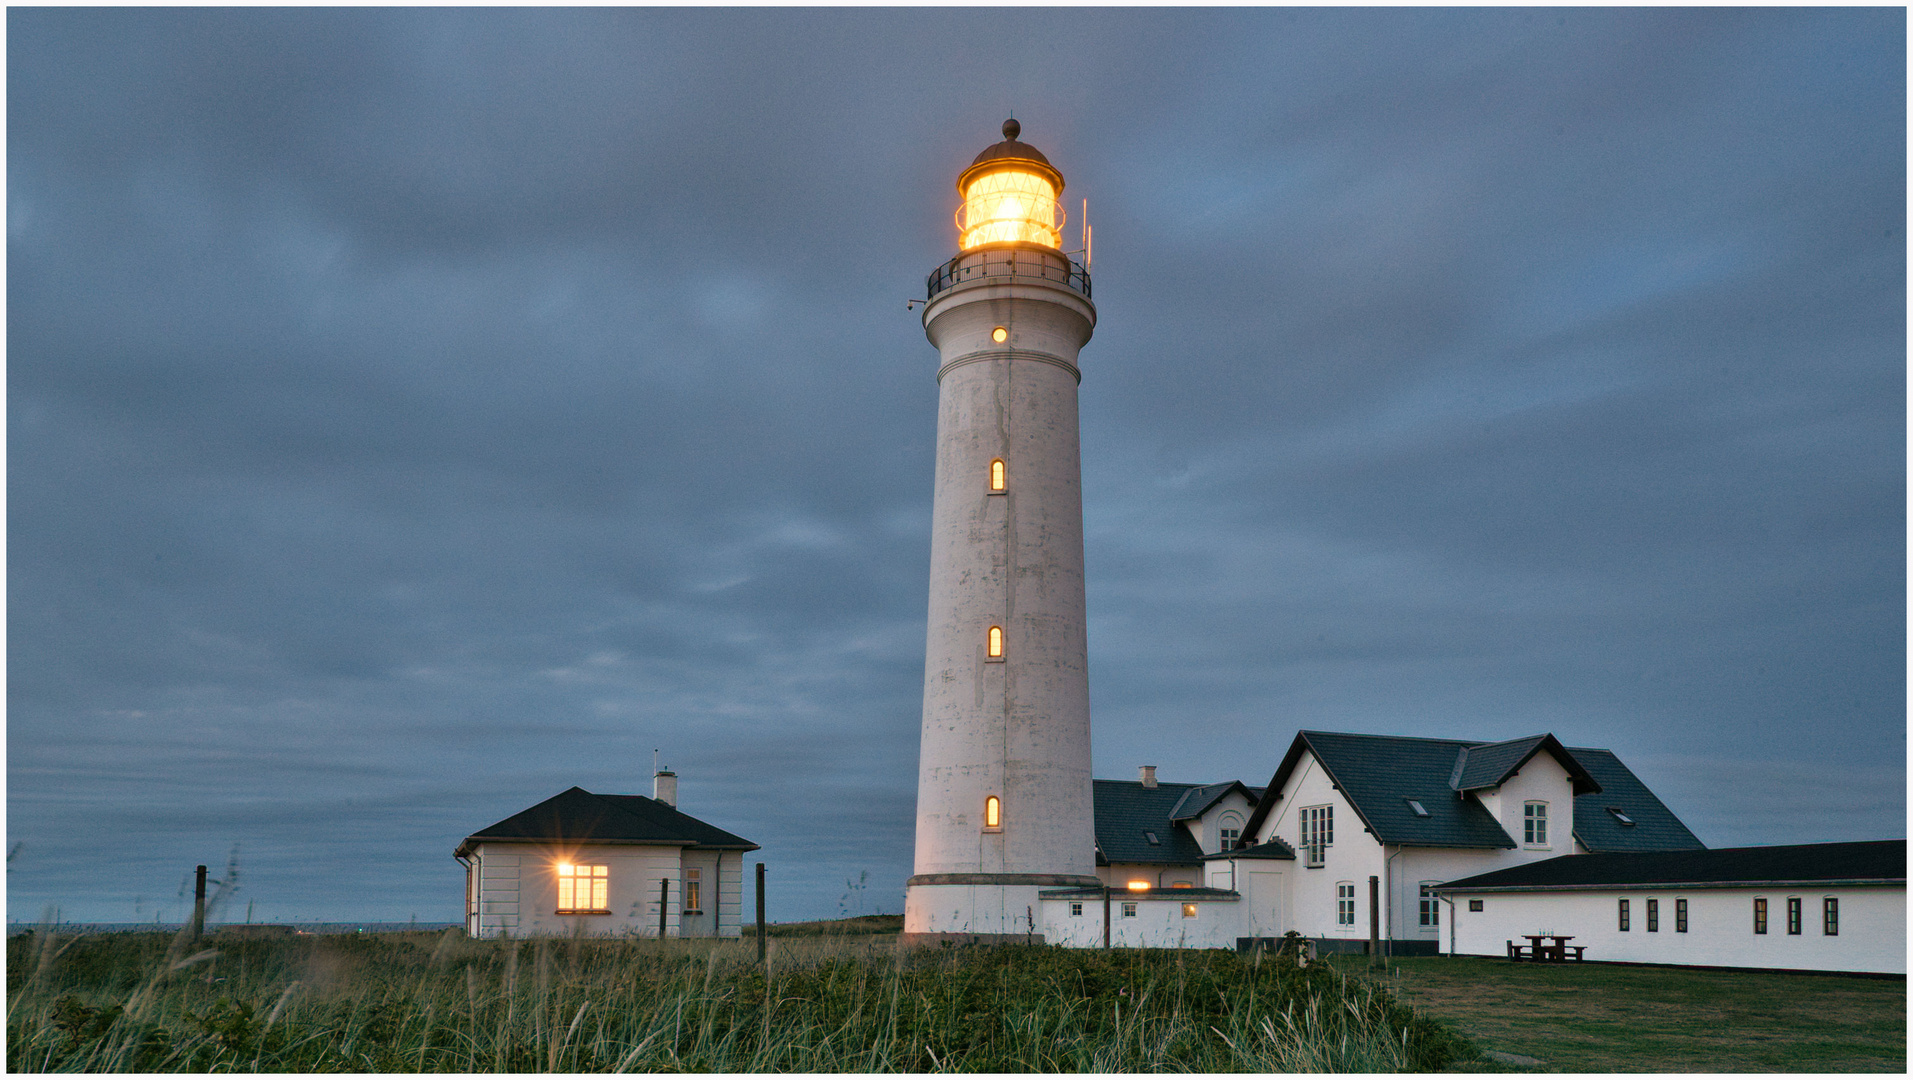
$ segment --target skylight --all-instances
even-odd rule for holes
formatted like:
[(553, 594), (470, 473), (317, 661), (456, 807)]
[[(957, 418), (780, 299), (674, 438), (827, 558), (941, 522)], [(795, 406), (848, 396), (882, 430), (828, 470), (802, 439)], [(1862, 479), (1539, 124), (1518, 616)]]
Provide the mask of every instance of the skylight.
[(1430, 817), (1429, 811), (1425, 808), (1421, 802), (1415, 799), (1405, 799), (1406, 804), (1417, 817)]
[(1623, 826), (1632, 826), (1636, 824), (1631, 817), (1630, 817), (1619, 808), (1610, 806), (1605, 809)]
[(1160, 846), (1160, 841), (1156, 833), (1152, 831), (1145, 830), (1143, 834), (1150, 845)]

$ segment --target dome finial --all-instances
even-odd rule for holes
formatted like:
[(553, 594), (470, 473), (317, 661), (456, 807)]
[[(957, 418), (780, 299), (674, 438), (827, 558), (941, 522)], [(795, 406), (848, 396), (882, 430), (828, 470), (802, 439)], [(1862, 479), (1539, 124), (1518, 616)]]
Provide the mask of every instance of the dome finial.
[(1021, 130), (1020, 124), (1013, 117), (1006, 120), (1002, 126), (1002, 132), (1006, 139), (1014, 141), (1018, 138)]

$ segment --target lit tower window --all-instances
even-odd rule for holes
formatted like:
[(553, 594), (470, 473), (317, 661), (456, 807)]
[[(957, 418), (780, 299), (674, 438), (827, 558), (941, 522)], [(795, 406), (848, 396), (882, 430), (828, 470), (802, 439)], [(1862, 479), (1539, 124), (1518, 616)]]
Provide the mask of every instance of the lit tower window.
[(989, 486), (992, 491), (1000, 491), (1005, 490), (1006, 482), (1006, 465), (1002, 458), (992, 460), (990, 467), (990, 481)]
[(991, 626), (988, 631), (987, 650), (987, 657), (994, 659), (1000, 659), (1004, 656), (1003, 629), (998, 626)]
[(1060, 250), (1061, 234), (1066, 215), (1057, 199), (1063, 188), (1062, 176), (1037, 149), (1016, 141), (1021, 127), (1013, 118), (1002, 125), (1005, 141), (990, 148), (958, 178), (957, 189), (964, 201), (956, 216), (960, 248), (965, 251), (990, 243), (1025, 242)]
[(1001, 829), (1001, 806), (999, 798), (995, 796), (991, 796), (986, 799), (984, 816), (985, 828), (991, 830)]

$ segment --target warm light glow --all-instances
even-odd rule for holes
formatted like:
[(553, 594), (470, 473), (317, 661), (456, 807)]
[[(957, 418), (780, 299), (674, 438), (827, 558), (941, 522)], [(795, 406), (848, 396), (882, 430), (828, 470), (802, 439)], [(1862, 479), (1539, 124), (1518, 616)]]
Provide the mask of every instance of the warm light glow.
[(992, 340), (996, 343), (1001, 344), (1007, 342), (1008, 333), (1007, 328), (999, 326), (992, 331)]
[(993, 626), (989, 630), (987, 655), (992, 658), (999, 658), (1003, 656), (1003, 632), (1001, 628)]
[(601, 911), (608, 910), (608, 865), (575, 865), (561, 862), (557, 867), (557, 908), (560, 912), (578, 910)]
[(966, 250), (988, 243), (1012, 241), (1031, 242), (1058, 249), (1065, 213), (1056, 199), (1057, 192), (1050, 180), (1039, 174), (1013, 169), (1004, 169), (977, 176), (963, 192), (965, 201), (957, 216), (960, 249)]
[(1006, 482), (1006, 468), (1003, 459), (996, 459), (991, 462), (990, 473), (990, 489), (996, 491), (1004, 490)]
[(557, 867), (557, 872), (561, 875), (569, 875), (572, 871), (572, 864), (560, 862)]
[(1150, 887), (1149, 883), (1145, 880), (1132, 880), (1127, 883), (1127, 888), (1132, 891), (1147, 891)]
[(999, 799), (993, 795), (986, 799), (985, 814), (985, 827), (990, 828), (1001, 828), (1001, 812)]

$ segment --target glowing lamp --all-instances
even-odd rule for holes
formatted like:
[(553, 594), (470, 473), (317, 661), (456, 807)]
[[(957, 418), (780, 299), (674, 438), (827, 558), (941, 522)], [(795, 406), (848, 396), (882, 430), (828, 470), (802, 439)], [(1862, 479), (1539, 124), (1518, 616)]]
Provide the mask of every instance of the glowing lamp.
[(985, 149), (959, 177), (956, 187), (963, 202), (956, 215), (960, 249), (967, 251), (986, 244), (1010, 242), (1029, 243), (1060, 250), (1062, 228), (1067, 218), (1058, 198), (1064, 187), (1063, 177), (1036, 148), (1017, 140), (1021, 125), (1012, 118), (1003, 125), (1005, 140)]
[(570, 875), (572, 868), (568, 862), (560, 862), (557, 866), (557, 872), (561, 875)]

